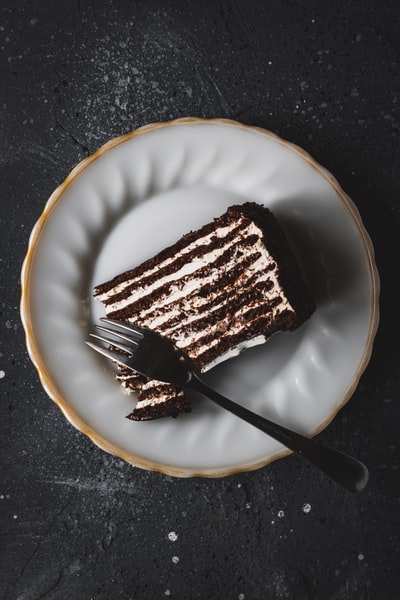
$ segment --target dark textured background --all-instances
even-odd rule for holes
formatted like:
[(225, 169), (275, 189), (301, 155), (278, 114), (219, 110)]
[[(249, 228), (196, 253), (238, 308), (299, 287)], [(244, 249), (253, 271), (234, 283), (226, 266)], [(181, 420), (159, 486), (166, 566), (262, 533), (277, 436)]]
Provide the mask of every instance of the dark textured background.
[[(347, 2), (233, 0), (148, 2), (77, 0), (71, 2), (0, 0), (1, 354), (0, 598), (6, 600), (212, 599), (271, 600), (394, 600), (400, 597), (399, 548), (399, 292), (398, 273), (400, 209), (399, 183), (400, 167), (400, 4), (396, 1), (358, 0)], [(19, 314), (20, 270), (30, 232), (51, 192), (78, 162), (113, 137), (147, 123), (185, 116), (228, 117), (265, 127), (302, 146), (333, 173), (357, 205), (374, 242), (382, 282), (381, 323), (371, 362), (353, 398), (319, 437), (324, 442), (358, 455), (370, 465), (371, 483), (360, 496), (347, 493), (293, 455), (256, 472), (216, 480), (180, 479), (138, 470), (102, 452), (67, 422), (43, 391), (26, 352)]]

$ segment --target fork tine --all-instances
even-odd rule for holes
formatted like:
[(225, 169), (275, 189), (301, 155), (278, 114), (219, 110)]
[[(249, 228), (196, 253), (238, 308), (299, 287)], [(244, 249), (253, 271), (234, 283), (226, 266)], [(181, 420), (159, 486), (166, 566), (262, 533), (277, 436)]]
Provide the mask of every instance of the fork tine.
[(122, 329), (130, 333), (134, 337), (138, 339), (143, 339), (144, 335), (144, 331), (143, 328), (129, 322), (120, 320), (110, 319), (106, 317), (103, 317), (99, 319), (105, 323)]
[[(90, 333), (89, 335), (94, 338), (106, 344), (111, 345), (121, 351), (127, 353), (131, 356), (132, 356), (132, 350), (136, 349), (136, 348), (132, 349), (127, 346), (127, 345), (119, 343), (102, 336), (96, 334)], [(137, 343), (135, 342), (131, 342), (137, 346)]]
[(104, 356), (113, 361), (121, 364), (131, 369), (132, 369), (130, 363), (129, 358), (120, 353), (101, 346), (93, 343), (89, 341), (85, 340), (86, 344), (93, 349)]
[[(126, 334), (125, 335), (113, 329), (98, 325), (95, 325), (95, 328), (105, 332), (106, 333), (115, 337), (118, 338), (135, 345), (135, 347), (137, 347), (139, 342), (134, 339), (133, 339)], [(130, 351), (129, 348), (128, 351)], [(111, 343), (113, 342), (108, 342)]]

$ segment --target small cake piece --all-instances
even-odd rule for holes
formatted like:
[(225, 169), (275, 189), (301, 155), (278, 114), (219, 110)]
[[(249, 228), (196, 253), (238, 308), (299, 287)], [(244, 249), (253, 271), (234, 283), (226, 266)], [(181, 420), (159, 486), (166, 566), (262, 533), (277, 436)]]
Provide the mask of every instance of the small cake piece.
[[(276, 331), (294, 331), (313, 313), (315, 306), (304, 284), (297, 265), (281, 227), (272, 213), (265, 206), (248, 202), (241, 205), (231, 206), (223, 215), (196, 231), (188, 233), (173, 245), (136, 267), (95, 288), (94, 295), (104, 304), (107, 317), (132, 322), (159, 332), (185, 351), (202, 372), (252, 346), (263, 343)], [(183, 390), (175, 386), (148, 379), (121, 366), (117, 376), (126, 389), (139, 392), (135, 410), (127, 417), (133, 420), (144, 420), (176, 415), (191, 409)]]

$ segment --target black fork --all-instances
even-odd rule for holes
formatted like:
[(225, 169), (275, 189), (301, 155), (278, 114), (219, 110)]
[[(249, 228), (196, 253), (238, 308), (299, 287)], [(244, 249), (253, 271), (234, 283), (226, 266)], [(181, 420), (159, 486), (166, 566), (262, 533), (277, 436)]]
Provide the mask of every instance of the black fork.
[(95, 326), (106, 335), (91, 334), (92, 338), (100, 341), (101, 345), (89, 341), (85, 342), (95, 350), (110, 359), (152, 379), (175, 384), (182, 387), (196, 390), (230, 412), (266, 433), (293, 451), (307, 459), (332, 479), (351, 491), (358, 492), (365, 488), (369, 477), (368, 469), (361, 461), (342, 452), (324, 446), (311, 439), (292, 431), (253, 412), (223, 396), (211, 388), (201, 379), (200, 374), (185, 353), (164, 337), (154, 331), (139, 327), (131, 323), (104, 318), (102, 321), (111, 327)]

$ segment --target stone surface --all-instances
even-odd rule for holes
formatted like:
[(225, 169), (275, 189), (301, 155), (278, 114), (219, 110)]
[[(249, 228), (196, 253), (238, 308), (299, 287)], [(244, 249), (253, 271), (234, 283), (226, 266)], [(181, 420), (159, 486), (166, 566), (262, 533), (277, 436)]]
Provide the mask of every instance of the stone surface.
[[(400, 107), (400, 6), (393, 0), (380, 4), (372, 0), (339, 3), (222, 0), (192, 2), (151, 0), (147, 2), (76, 0), (69, 2), (2, 0), (0, 7), (0, 144), (1, 210), (0, 491), (0, 598), (7, 600), (86, 600), (176, 598), (262, 600), (392, 600), (400, 594), (398, 521), (400, 516), (399, 453), (399, 285), (396, 262), (400, 252), (399, 145)], [(45, 394), (26, 352), (19, 315), (20, 271), (30, 232), (52, 191), (78, 162), (108, 140), (146, 123), (187, 116), (232, 118), (265, 127), (302, 146), (335, 175), (358, 207), (374, 243), (382, 282), (381, 323), (372, 359), (352, 399), (319, 439), (358, 456), (370, 466), (371, 482), (363, 493), (355, 496), (339, 488), (295, 456), (260, 470), (223, 479), (177, 479), (136, 469), (101, 451), (71, 426)]]

